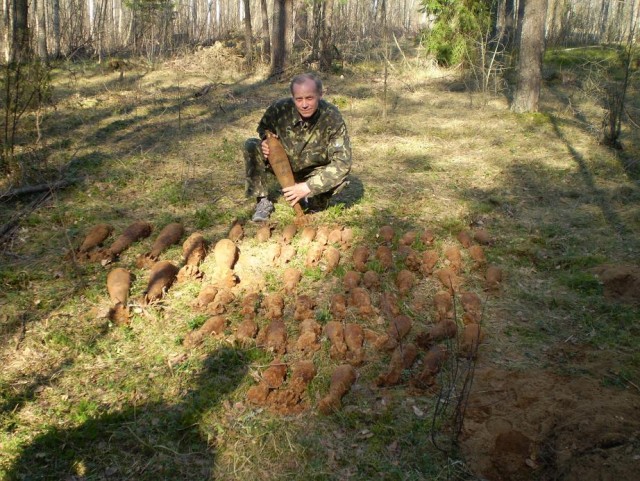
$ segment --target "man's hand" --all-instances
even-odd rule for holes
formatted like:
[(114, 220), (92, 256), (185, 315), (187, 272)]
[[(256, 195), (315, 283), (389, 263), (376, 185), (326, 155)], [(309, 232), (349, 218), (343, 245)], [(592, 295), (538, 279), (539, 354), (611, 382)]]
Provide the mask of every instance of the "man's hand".
[(289, 187), (283, 188), (283, 193), (286, 200), (293, 206), (308, 195), (311, 191), (306, 182), (301, 183), (297, 183)]
[(261, 150), (266, 160), (269, 156), (270, 151), (269, 146), (267, 140), (263, 140), (261, 143)]

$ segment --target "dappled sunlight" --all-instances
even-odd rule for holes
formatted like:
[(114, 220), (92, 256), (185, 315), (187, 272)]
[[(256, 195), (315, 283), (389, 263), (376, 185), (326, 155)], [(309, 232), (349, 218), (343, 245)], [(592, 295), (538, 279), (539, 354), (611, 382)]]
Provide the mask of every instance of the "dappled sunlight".
[[(299, 479), (312, 473), (323, 479), (372, 479), (382, 472), (395, 479), (444, 479), (446, 472), (466, 473), (452, 446), (454, 435), (440, 427), (452, 421), (458, 392), (463, 405), (475, 359), (457, 355), (457, 338), (442, 341), (452, 353), (439, 376), (425, 368), (439, 319), (455, 323), (462, 341), (467, 317), (482, 325), (483, 338), (476, 363), (482, 368), (465, 441), (473, 452), (491, 447), (500, 432), (508, 439), (533, 439), (533, 428), (510, 403), (493, 426), (481, 411), (484, 402), (495, 403), (504, 378), (528, 387), (525, 374), (536, 369), (535, 383), (564, 385), (564, 376), (585, 375), (595, 393), (618, 392), (596, 385), (614, 381), (629, 395), (625, 380), (637, 377), (637, 309), (606, 300), (593, 268), (606, 263), (637, 264), (640, 193), (612, 153), (601, 146), (557, 97), (544, 97), (552, 114), (514, 115), (501, 96), (480, 104), (472, 94), (442, 88), (455, 74), (441, 69), (423, 70), (408, 64), (389, 75), (387, 115), (384, 119), (379, 69), (355, 68), (324, 79), (328, 94), (344, 114), (353, 147), (351, 182), (324, 211), (309, 216), (309, 227), (334, 236), (329, 250), (322, 241), (303, 238), (302, 228), (292, 229), (294, 211), (279, 197), (267, 227), (249, 222), (256, 199), (245, 199), (241, 143), (253, 135), (264, 106), (287, 93), (288, 84), (239, 73), (233, 53), (209, 47), (149, 70), (133, 65), (123, 80), (94, 66), (55, 74), (63, 95), (53, 116), (61, 124), (46, 133), (66, 148), (58, 158), (79, 179), (76, 185), (54, 193), (46, 203), (26, 213), (1, 252), (1, 393), (0, 474), (82, 476), (147, 479)], [(185, 228), (181, 239), (158, 254), (179, 269), (185, 264), (181, 243), (192, 233), (202, 233), (210, 252), (197, 267), (200, 276), (180, 277), (149, 306), (142, 302), (150, 273), (135, 261), (150, 250), (162, 227), (177, 221)], [(152, 235), (131, 244), (111, 266), (75, 261), (72, 253), (92, 226), (105, 221), (115, 228), (105, 248), (135, 220), (152, 224)], [(291, 365), (308, 355), (318, 373), (299, 391), (269, 387), (257, 393), (270, 402), (251, 404), (248, 393), (264, 380), (266, 369), (280, 358)], [(128, 325), (118, 325), (107, 315), (113, 306), (106, 287), (107, 272), (116, 265), (132, 272)], [(318, 415), (318, 404), (327, 394), (335, 367), (354, 359), (356, 378), (331, 416)], [(312, 318), (323, 330), (330, 321), (361, 326), (369, 337), (361, 342), (353, 330), (349, 349), (309, 322), (300, 345), (302, 296), (313, 302)], [(284, 332), (273, 327), (278, 339), (256, 339), (249, 322), (240, 337), (239, 326), (250, 317), (263, 332), (275, 316), (261, 301), (275, 293), (282, 295)], [(237, 258), (222, 274), (213, 248), (234, 226), (242, 226), (242, 235), (234, 234)], [(391, 372), (393, 347), (422, 340), (416, 364)], [(476, 293), (482, 307), (481, 316), (461, 304), (462, 291)], [(6, 223), (26, 202), (3, 203), (0, 217)], [(563, 391), (554, 394), (537, 413), (564, 403)], [(368, 249), (366, 261), (352, 258), (357, 246)], [(488, 266), (500, 268), (497, 277), (487, 282)], [(450, 402), (447, 412), (438, 414), (439, 401)], [(216, 69), (217, 54), (231, 62)], [(344, 310), (337, 308), (336, 294), (344, 295)], [(551, 475), (555, 466), (536, 459)], [(402, 339), (400, 317), (410, 329)], [(217, 290), (206, 302), (205, 286)], [(348, 276), (362, 284), (346, 288)], [(294, 268), (295, 281), (283, 273)]]

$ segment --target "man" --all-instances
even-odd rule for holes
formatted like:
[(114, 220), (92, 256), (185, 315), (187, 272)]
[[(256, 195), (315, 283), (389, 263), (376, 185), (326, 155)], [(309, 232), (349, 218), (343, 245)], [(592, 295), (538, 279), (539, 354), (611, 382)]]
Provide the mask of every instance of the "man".
[(291, 97), (276, 101), (268, 107), (259, 123), (257, 130), (260, 138), (250, 138), (245, 142), (244, 151), (246, 174), (246, 195), (257, 199), (256, 210), (252, 220), (256, 222), (266, 221), (274, 209), (273, 203), (268, 197), (266, 173), (271, 173), (268, 163), (269, 150), (265, 133), (269, 131), (277, 135), (285, 150), (294, 174), (295, 184), (282, 190), (285, 198), (292, 207), (299, 202), (309, 210), (320, 210), (326, 208), (331, 197), (346, 185), (346, 177), (351, 168), (351, 147), (345, 123), (337, 107), (322, 99), (322, 82), (316, 75), (309, 73), (295, 76), (290, 83)]

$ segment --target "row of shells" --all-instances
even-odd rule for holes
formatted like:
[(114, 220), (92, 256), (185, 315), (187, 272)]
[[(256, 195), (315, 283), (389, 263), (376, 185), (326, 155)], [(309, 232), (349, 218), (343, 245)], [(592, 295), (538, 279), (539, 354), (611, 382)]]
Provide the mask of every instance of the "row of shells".
[[(461, 231), (457, 237), (465, 256), (458, 245), (448, 244), (440, 251), (434, 247), (435, 235), (428, 229), (420, 233), (410, 231), (398, 236), (391, 226), (382, 226), (370, 245), (353, 245), (354, 237), (352, 229), (307, 226), (300, 230), (294, 225), (287, 225), (276, 235), (273, 226), (263, 225), (254, 232), (264, 263), (283, 267), (280, 290), (271, 292), (244, 289), (234, 269), (245, 234), (244, 225), (235, 222), (226, 237), (212, 247), (216, 268), (206, 278), (199, 269), (208, 252), (207, 243), (202, 234), (194, 233), (183, 244), (183, 264), (181, 268), (168, 261), (159, 260), (160, 254), (184, 236), (184, 227), (179, 223), (169, 224), (159, 234), (150, 251), (136, 258), (136, 267), (151, 267), (141, 304), (153, 304), (161, 299), (174, 282), (189, 279), (202, 279), (203, 285), (193, 307), (210, 315), (201, 327), (186, 334), (183, 346), (193, 349), (210, 336), (223, 336), (229, 329), (229, 317), (241, 317), (242, 321), (233, 326), (233, 338), (241, 342), (253, 342), (277, 356), (248, 393), (248, 400), (278, 412), (291, 412), (308, 408), (305, 389), (316, 373), (312, 358), (327, 341), (330, 358), (339, 363), (332, 376), (328, 395), (317, 403), (319, 411), (327, 414), (339, 408), (342, 398), (357, 378), (356, 368), (367, 361), (367, 353), (390, 353), (389, 368), (374, 380), (378, 387), (400, 384), (403, 371), (411, 370), (417, 361), (422, 367), (411, 379), (411, 385), (420, 388), (432, 386), (441, 367), (451, 350), (451, 339), (457, 339), (457, 354), (473, 359), (484, 336), (481, 326), (483, 306), (477, 293), (463, 290), (463, 256), (471, 261), (471, 271), (484, 271), (485, 287), (489, 291), (498, 289), (502, 280), (502, 270), (487, 263), (484, 251), (493, 241), (485, 230)], [(322, 325), (318, 321), (317, 299), (305, 294), (295, 295), (303, 273), (293, 265), (298, 252), (295, 244), (305, 252), (304, 267), (321, 266), (327, 277), (342, 265), (341, 291), (330, 295), (331, 320)], [(75, 254), (76, 258), (110, 264), (131, 244), (150, 235), (151, 225), (139, 222), (128, 227), (108, 249), (99, 247), (112, 232), (111, 226), (100, 225), (91, 230)], [(440, 287), (432, 298), (435, 323), (426, 327), (424, 320), (417, 322), (400, 308), (420, 279), (436, 278)], [(111, 318), (118, 323), (129, 323), (131, 271), (117, 266), (107, 275), (107, 289), (112, 303)], [(464, 313), (460, 320), (455, 312), (456, 298)], [(383, 333), (365, 326), (387, 324)], [(414, 324), (421, 325), (422, 331), (410, 336)], [(387, 289), (392, 278), (394, 289)], [(384, 284), (384, 292), (377, 293)]]

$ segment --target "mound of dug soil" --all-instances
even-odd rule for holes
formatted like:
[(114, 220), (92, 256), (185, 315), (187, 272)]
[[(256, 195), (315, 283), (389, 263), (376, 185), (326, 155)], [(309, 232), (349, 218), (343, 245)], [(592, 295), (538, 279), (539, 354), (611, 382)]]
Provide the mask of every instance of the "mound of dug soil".
[(476, 372), (467, 410), (461, 440), (462, 452), (472, 470), (478, 475), (492, 481), (550, 480), (581, 481), (637, 479), (640, 462), (640, 418), (637, 414), (640, 407), (640, 396), (638, 392), (602, 387), (597, 380), (586, 378), (565, 378), (543, 371), (514, 372), (484, 368)]
[(622, 302), (633, 304), (640, 305), (640, 267), (635, 266), (613, 265), (601, 265), (591, 271), (600, 279), (604, 286), (604, 293), (607, 298), (618, 300)]

